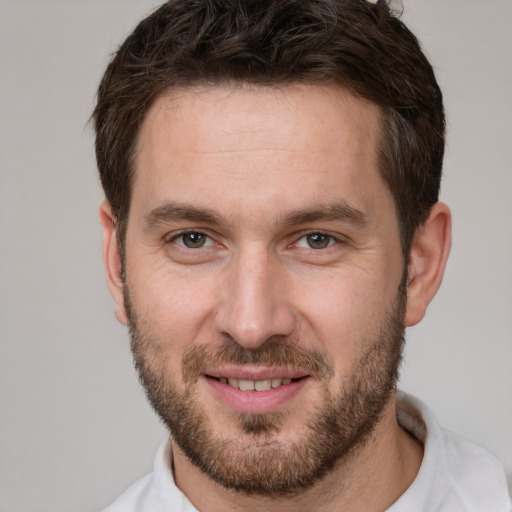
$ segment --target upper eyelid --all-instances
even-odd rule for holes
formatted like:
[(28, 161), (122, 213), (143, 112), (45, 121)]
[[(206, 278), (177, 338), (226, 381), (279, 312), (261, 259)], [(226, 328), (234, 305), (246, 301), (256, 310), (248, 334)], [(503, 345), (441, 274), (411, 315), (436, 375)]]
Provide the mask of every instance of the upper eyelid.
[[(338, 236), (328, 233), (321, 231), (313, 231), (300, 235), (292, 245), (295, 245), (300, 241), (308, 236), (317, 234), (320, 235), (327, 237), (331, 239), (331, 241), (339, 242), (343, 242), (343, 238), (341, 238)], [(327, 247), (326, 248), (333, 246), (331, 245)]]
[[(198, 230), (186, 230), (180, 232), (173, 235), (167, 239), (164, 238), (164, 244), (168, 246), (173, 243), (179, 250), (184, 251), (191, 251), (191, 253), (197, 253), (200, 251), (210, 250), (214, 246), (218, 245), (214, 238), (203, 232)], [(188, 233), (194, 233), (204, 235), (208, 240), (204, 243), (207, 245), (202, 245), (198, 247), (187, 247), (183, 239), (180, 244), (176, 241)]]
[[(318, 229), (309, 229), (301, 230), (285, 237), (291, 241), (286, 243), (287, 247), (294, 245), (300, 240), (309, 235), (318, 234), (329, 237), (341, 243), (350, 241), (350, 237), (339, 233), (332, 233), (331, 231)], [(212, 232), (208, 229), (194, 228), (186, 228), (174, 232), (168, 233), (162, 238), (166, 244), (174, 241), (180, 237), (189, 233), (196, 233), (204, 235), (215, 243), (225, 245), (225, 242), (218, 240), (222, 240), (222, 236)]]
[(213, 240), (215, 239), (213, 235), (207, 231), (209, 230), (188, 228), (168, 233), (162, 238), (167, 241), (172, 241), (186, 234), (195, 233), (203, 235)]
[(339, 233), (334, 233), (328, 230), (314, 229), (310, 229), (312, 230), (307, 230), (301, 231), (295, 235), (297, 241), (307, 236), (317, 234), (329, 237), (336, 240), (341, 242), (350, 240), (349, 236)]

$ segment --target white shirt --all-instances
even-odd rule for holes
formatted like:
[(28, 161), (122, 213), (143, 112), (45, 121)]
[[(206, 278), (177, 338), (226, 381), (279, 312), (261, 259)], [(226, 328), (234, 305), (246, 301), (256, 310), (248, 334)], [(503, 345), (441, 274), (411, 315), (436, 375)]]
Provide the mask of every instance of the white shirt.
[[(403, 495), (389, 508), (386, 512), (512, 512), (512, 506), (503, 469), (495, 457), (482, 448), (451, 433), (441, 430), (426, 405), (411, 396), (399, 391), (397, 402), (397, 415), (399, 424), (424, 444), (424, 457), (417, 477)], [(154, 472), (142, 478), (134, 484), (103, 512), (199, 512), (176, 486), (169, 463), (172, 459), (170, 442), (166, 441), (160, 447), (155, 457)]]

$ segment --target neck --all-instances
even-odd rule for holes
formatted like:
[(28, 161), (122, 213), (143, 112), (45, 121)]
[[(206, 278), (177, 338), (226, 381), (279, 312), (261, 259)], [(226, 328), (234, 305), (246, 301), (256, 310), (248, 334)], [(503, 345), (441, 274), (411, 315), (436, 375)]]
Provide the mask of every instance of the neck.
[(394, 394), (386, 407), (379, 422), (369, 438), (341, 459), (328, 475), (311, 487), (295, 495), (276, 498), (244, 495), (224, 488), (214, 482), (193, 465), (173, 442), (173, 452), (174, 476), (177, 485), (199, 511), (218, 512), (233, 512), (241, 510), (249, 512), (286, 512), (291, 511), (298, 512), (314, 510), (321, 512), (335, 511), (344, 512), (353, 512), (363, 510), (369, 512), (387, 509), (400, 497), (411, 484), (419, 471), (423, 454), (423, 446), (398, 425), (396, 418), (396, 404)]

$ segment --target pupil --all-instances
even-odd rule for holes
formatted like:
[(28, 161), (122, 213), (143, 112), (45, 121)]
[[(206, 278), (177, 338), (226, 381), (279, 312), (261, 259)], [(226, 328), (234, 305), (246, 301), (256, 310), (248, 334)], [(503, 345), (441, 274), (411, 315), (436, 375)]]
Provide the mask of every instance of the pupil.
[(197, 248), (203, 246), (205, 242), (205, 237), (203, 234), (197, 233), (189, 233), (184, 235), (183, 239), (184, 245), (190, 248)]
[(308, 244), (311, 248), (316, 249), (321, 249), (327, 247), (329, 242), (329, 237), (326, 235), (320, 234), (316, 233), (318, 234), (312, 234), (307, 237)]

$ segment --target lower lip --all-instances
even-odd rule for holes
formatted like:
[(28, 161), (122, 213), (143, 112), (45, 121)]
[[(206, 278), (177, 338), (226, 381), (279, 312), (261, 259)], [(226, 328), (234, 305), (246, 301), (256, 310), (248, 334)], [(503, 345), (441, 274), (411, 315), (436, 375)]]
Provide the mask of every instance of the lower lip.
[(264, 391), (243, 391), (228, 384), (221, 383), (220, 381), (213, 378), (203, 376), (202, 378), (210, 389), (225, 405), (238, 412), (254, 413), (254, 414), (271, 412), (277, 410), (288, 402), (299, 392), (309, 379), (309, 377), (302, 378), (289, 384), (282, 385), (279, 387)]

